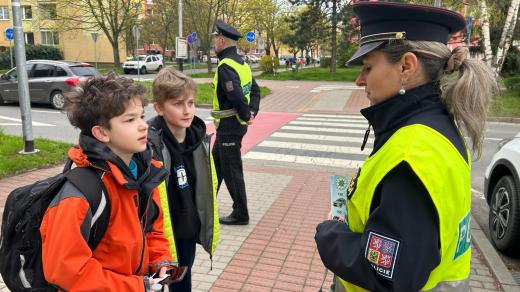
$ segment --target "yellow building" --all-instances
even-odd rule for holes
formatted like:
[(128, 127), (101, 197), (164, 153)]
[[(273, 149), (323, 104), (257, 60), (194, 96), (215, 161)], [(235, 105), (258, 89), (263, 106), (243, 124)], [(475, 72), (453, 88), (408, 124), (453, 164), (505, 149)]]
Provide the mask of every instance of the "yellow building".
[[(24, 32), (26, 44), (54, 46), (58, 47), (63, 53), (64, 60), (75, 61), (110, 63), (114, 62), (112, 47), (105, 35), (99, 30), (95, 44), (92, 37), (92, 31), (85, 31), (81, 30), (71, 31), (59, 31), (59, 26), (56, 22), (57, 11), (56, 10), (56, 1), (45, 0), (45, 1), (38, 0), (27, 1), (21, 0), (22, 16), (22, 24)], [(0, 0), (0, 30), (3, 36), (0, 39), (0, 46), (5, 47), (14, 46), (14, 41), (7, 40), (4, 33), (7, 28), (13, 27), (13, 20), (11, 0)], [(120, 60), (125, 60), (126, 56), (125, 42), (120, 42), (119, 47)]]

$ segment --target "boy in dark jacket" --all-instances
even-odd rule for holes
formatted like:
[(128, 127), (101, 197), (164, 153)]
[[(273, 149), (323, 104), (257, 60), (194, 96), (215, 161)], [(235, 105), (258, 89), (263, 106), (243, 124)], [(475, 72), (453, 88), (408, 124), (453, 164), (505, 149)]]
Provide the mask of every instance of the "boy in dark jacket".
[(152, 152), (147, 146), (147, 134), (148, 126), (143, 119), (145, 88), (129, 79), (112, 74), (88, 79), (79, 90), (66, 97), (65, 109), (72, 125), (80, 129), (79, 146), (69, 149), (69, 158), (79, 167), (92, 167), (98, 169), (106, 191), (105, 198), (110, 201), (110, 219), (107, 229), (98, 246), (92, 251), (88, 245), (91, 223), (95, 217), (85, 196), (67, 181), (46, 211), (40, 229), (42, 240), (42, 257), (44, 274), (47, 281), (65, 291), (152, 291), (151, 287), (156, 281), (148, 276), (152, 272), (161, 276), (177, 265), (172, 258), (163, 230), (163, 217), (158, 187), (167, 176), (167, 171), (156, 161), (152, 160)]
[(158, 115), (149, 121), (149, 135), (154, 151), (154, 158), (163, 161), (165, 168), (169, 170), (171, 175), (167, 181), (167, 197), (161, 194), (163, 202), (167, 202), (169, 207), (163, 203), (163, 212), (169, 217), (170, 221), (166, 222), (165, 234), (170, 242), (171, 253), (181, 266), (188, 266), (188, 271), (183, 281), (170, 285), (170, 291), (191, 291), (191, 269), (195, 257), (196, 243), (200, 243), (209, 254), (211, 259), (217, 244), (219, 227), (216, 194), (217, 181), (210, 149), (210, 136), (206, 134), (206, 126), (203, 120), (195, 116), (195, 106), (196, 84), (192, 79), (179, 72), (169, 69), (163, 69), (157, 75), (153, 83), (153, 89), (154, 107)]

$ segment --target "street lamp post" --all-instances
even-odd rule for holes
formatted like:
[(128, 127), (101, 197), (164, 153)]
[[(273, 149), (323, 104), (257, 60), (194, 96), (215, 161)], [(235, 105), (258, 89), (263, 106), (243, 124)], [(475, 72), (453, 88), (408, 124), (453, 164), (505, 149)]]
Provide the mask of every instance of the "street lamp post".
[[(183, 32), (182, 23), (183, 22), (182, 15), (182, 0), (179, 0), (178, 3), (178, 14), (179, 32), (179, 37), (181, 37), (183, 36)], [(178, 70), (182, 72), (183, 70), (183, 61), (182, 57), (177, 59), (178, 63)]]
[(97, 47), (96, 45), (98, 34), (97, 32), (92, 32), (91, 34), (94, 44), (94, 58), (96, 70), (98, 66), (97, 61), (97, 53), (96, 48), (97, 50), (96, 46)]
[(23, 29), (21, 25), (22, 24), (21, 17), (21, 9), (20, 0), (12, 0), (13, 21), (16, 67), (18, 78), (18, 92), (20, 100), (20, 108), (21, 112), (24, 144), (24, 149), (19, 153), (26, 154), (30, 154), (38, 151), (34, 146), (34, 141), (32, 129), (32, 125), (31, 108), (29, 96), (29, 91), (27, 71), (25, 69), (26, 58), (25, 51), (25, 43)]

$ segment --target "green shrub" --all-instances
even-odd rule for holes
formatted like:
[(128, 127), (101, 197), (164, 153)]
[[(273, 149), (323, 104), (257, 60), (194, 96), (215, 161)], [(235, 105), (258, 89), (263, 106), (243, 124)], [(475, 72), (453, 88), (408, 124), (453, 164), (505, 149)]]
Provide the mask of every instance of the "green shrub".
[(339, 46), (338, 51), (338, 56), (337, 63), (338, 67), (343, 67), (343, 68), (347, 67), (346, 63), (354, 54), (358, 48), (359, 47), (355, 44), (344, 42)]
[(520, 74), (520, 52), (517, 47), (511, 47), (506, 56), (504, 62), (501, 73), (504, 74)]
[(511, 76), (513, 77), (508, 77), (503, 79), (504, 84), (508, 90), (512, 91), (517, 94), (520, 95), (520, 76)]
[[(26, 60), (42, 59), (49, 60), (63, 60), (63, 55), (60, 49), (56, 47), (49, 46), (33, 45), (26, 45), (25, 50), (26, 48)], [(0, 53), (0, 69), (10, 69), (10, 55), (9, 50)], [(13, 52), (13, 63), (15, 63), (14, 50)]]
[(270, 55), (266, 55), (262, 57), (259, 66), (260, 70), (266, 73), (273, 73), (274, 71), (274, 69), (278, 69), (280, 65), (279, 64), (279, 59), (274, 56)]
[(320, 67), (325, 68), (329, 68), (331, 64), (331, 57), (322, 57), (320, 60)]

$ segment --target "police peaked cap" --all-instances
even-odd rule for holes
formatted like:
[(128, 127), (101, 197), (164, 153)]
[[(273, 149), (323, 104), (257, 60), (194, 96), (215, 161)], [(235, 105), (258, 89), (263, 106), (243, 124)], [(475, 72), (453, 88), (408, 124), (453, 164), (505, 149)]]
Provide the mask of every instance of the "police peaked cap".
[(216, 35), (220, 34), (228, 38), (236, 41), (237, 40), (243, 36), (238, 32), (238, 30), (237, 29), (221, 20), (218, 20), (215, 22), (216, 30), (213, 34)]
[(356, 60), (379, 47), (386, 42), (392, 40), (431, 41), (447, 44), (450, 34), (457, 32), (465, 27), (465, 21), (463, 16), (456, 12), (445, 9), (429, 6), (389, 2), (370, 2), (364, 1), (353, 4), (353, 9), (360, 22), (361, 29), (361, 33), (359, 41), (360, 47), (347, 63)]

